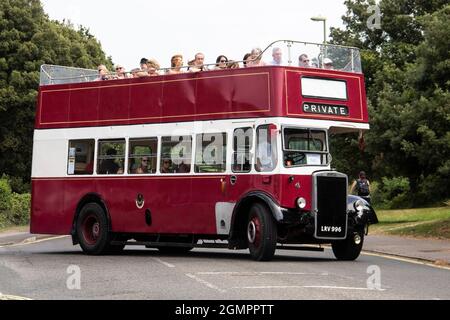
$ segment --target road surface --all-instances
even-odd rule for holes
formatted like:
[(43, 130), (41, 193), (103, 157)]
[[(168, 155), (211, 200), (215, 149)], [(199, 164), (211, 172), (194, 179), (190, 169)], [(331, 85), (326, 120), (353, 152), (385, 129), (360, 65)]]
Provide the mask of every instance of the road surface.
[(79, 246), (72, 246), (70, 237), (58, 237), (25, 244), (0, 247), (0, 293), (18, 298), (41, 299), (158, 299), (170, 300), (187, 299), (243, 300), (248, 299), (296, 299), (450, 299), (450, 268), (436, 267), (402, 259), (396, 259), (370, 254), (363, 254), (354, 262), (336, 261), (331, 251), (315, 252), (278, 250), (272, 262), (252, 262), (247, 251), (233, 251), (222, 249), (194, 249), (191, 253), (175, 255), (161, 254), (158, 250), (127, 246), (121, 255), (111, 256), (85, 256)]

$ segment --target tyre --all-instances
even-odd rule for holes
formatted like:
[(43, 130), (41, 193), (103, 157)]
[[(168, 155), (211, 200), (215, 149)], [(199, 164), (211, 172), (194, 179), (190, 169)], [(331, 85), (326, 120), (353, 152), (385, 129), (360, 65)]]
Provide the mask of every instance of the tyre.
[(253, 259), (257, 261), (268, 261), (272, 259), (276, 250), (277, 238), (277, 227), (273, 217), (267, 208), (263, 204), (256, 203), (250, 209), (247, 227), (247, 238), (250, 254)]
[[(364, 232), (353, 232), (344, 240), (332, 242), (332, 249), (335, 256), (337, 260), (350, 261), (356, 260), (360, 254), (363, 246), (364, 238)], [(354, 240), (356, 236), (356, 241)]]
[(79, 242), (83, 252), (89, 255), (99, 255), (107, 253), (111, 250), (116, 250), (120, 251), (123, 247), (120, 249), (121, 246), (110, 246), (109, 223), (106, 214), (101, 206), (96, 203), (88, 203), (81, 210), (76, 223), (76, 231)]

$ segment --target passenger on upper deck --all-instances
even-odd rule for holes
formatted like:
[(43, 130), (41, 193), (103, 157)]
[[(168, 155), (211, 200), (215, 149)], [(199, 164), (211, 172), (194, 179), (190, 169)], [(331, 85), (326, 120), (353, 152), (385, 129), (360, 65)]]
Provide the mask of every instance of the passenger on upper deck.
[(209, 70), (207, 66), (204, 66), (204, 61), (205, 57), (204, 54), (199, 52), (195, 55), (195, 59), (192, 61), (192, 65), (191, 66), (188, 70), (191, 72), (207, 71)]
[(227, 57), (223, 55), (219, 55), (216, 60), (216, 69), (219, 70), (226, 69), (227, 67), (228, 59)]
[(282, 51), (280, 48), (276, 47), (274, 49), (273, 47), (272, 54), (273, 60), (268, 64), (270, 65), (275, 65), (279, 66), (282, 65)]
[(116, 74), (114, 77), (114, 79), (126, 79), (131, 77), (125, 72), (125, 71), (124, 67), (122, 65), (118, 64), (115, 66)]
[(244, 67), (248, 67), (248, 65), (249, 67), (248, 62), (251, 58), (251, 53), (246, 53), (243, 58), (243, 65)]
[(131, 77), (133, 78), (137, 78), (138, 76), (138, 74), (140, 70), (139, 68), (135, 68), (131, 70)]
[(231, 60), (229, 60), (228, 64), (228, 68), (231, 69), (236, 69), (240, 68), (239, 63), (235, 61)]
[(94, 80), (97, 81), (108, 80), (110, 79), (109, 72), (105, 65), (104, 66), (103, 64), (98, 66), (98, 77)]
[(326, 57), (323, 61), (323, 68), (325, 69), (332, 70), (334, 69), (333, 65), (333, 61), (331, 59), (327, 58)]
[(171, 59), (171, 69), (166, 73), (171, 74), (176, 74), (183, 73), (182, 69), (181, 69), (183, 65), (183, 56), (180, 54), (176, 54), (178, 55), (174, 55)]
[(142, 58), (140, 61), (140, 69), (143, 70), (147, 70), (148, 68), (148, 59), (146, 58)]
[(310, 62), (310, 60), (307, 54), (301, 54), (299, 57), (299, 67), (309, 68), (311, 67)]
[(259, 66), (264, 66), (267, 64), (261, 60), (262, 58), (262, 50), (259, 48), (253, 48), (251, 52), (251, 59), (247, 64), (248, 67)]
[(154, 59), (149, 59), (147, 63), (147, 71), (149, 76), (157, 76), (159, 75), (158, 71), (160, 68), (160, 64)]

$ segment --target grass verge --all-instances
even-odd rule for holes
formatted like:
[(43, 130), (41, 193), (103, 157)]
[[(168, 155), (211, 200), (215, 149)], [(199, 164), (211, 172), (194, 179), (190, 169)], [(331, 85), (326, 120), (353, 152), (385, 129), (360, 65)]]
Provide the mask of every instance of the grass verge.
[(28, 232), (30, 229), (29, 225), (22, 225), (20, 226), (6, 226), (0, 227), (0, 233), (5, 233), (22, 232)]
[(380, 223), (370, 227), (371, 234), (383, 234), (409, 236), (431, 238), (450, 239), (450, 206), (446, 206), (444, 207), (397, 210), (383, 210), (377, 211), (377, 213)]

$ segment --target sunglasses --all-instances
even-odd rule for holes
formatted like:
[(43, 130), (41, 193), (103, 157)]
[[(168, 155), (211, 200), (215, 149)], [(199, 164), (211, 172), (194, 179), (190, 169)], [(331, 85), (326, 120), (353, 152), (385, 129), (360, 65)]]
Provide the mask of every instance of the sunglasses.
[(116, 68), (116, 70), (120, 70), (124, 68), (123, 67), (120, 67)]
[(220, 60), (221, 64), (222, 63), (228, 62), (225, 60)]

